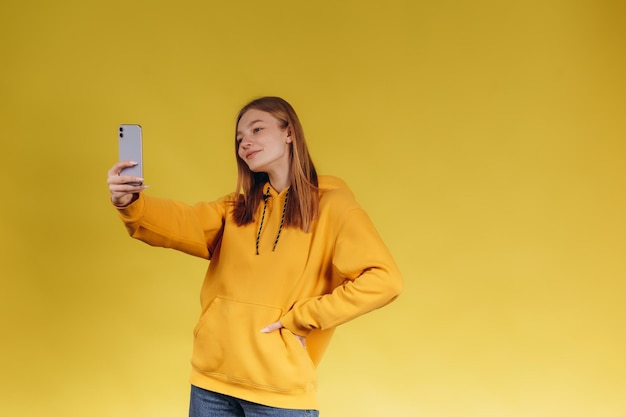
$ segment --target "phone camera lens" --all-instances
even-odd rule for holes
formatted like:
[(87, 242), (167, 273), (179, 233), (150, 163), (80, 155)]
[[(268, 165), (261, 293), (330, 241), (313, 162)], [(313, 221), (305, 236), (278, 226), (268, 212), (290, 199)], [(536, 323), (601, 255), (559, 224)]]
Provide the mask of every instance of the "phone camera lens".
[(123, 133), (120, 133), (119, 136), (121, 138), (125, 137), (124, 136)]
[(122, 132), (123, 132), (124, 128), (123, 130), (123, 127), (119, 127), (119, 131)]

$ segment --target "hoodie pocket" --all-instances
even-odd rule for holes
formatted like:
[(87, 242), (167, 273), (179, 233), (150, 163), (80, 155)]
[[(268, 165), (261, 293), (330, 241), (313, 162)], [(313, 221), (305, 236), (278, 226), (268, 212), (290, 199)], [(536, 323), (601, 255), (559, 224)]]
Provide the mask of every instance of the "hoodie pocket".
[(217, 297), (202, 316), (194, 331), (195, 339), (192, 360), (192, 364), (197, 371), (217, 378), (227, 382), (250, 385), (263, 389), (281, 392), (304, 392), (314, 390), (316, 386), (316, 379), (314, 366), (306, 351), (290, 331), (283, 329), (270, 333), (261, 333), (262, 328), (279, 320), (282, 315), (280, 308), (248, 303)]

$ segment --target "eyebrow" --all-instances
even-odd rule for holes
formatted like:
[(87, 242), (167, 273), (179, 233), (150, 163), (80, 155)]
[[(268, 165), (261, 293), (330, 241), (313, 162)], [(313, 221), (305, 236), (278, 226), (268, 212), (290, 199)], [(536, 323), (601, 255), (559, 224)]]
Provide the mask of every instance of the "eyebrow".
[[(250, 127), (256, 123), (259, 122), (264, 122), (264, 121), (260, 119), (257, 119), (252, 121), (245, 127)], [(237, 135), (241, 134), (241, 132), (242, 131), (238, 130), (236, 132)]]

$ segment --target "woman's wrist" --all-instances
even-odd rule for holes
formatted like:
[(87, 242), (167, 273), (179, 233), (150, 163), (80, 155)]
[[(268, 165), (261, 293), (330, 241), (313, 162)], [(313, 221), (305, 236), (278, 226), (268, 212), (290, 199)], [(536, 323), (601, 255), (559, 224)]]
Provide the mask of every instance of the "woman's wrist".
[(114, 206), (119, 209), (124, 208), (128, 206), (134, 202), (139, 198), (139, 193), (132, 193), (134, 194), (130, 195), (130, 199), (122, 199), (114, 200), (112, 197), (111, 201)]

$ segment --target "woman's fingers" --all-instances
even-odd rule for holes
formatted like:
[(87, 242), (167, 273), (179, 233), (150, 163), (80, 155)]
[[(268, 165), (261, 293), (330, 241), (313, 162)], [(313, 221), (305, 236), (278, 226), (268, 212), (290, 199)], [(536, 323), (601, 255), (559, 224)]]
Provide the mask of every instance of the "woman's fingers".
[(111, 186), (127, 185), (129, 186), (138, 187), (142, 186), (143, 178), (134, 176), (122, 176), (114, 175), (108, 177), (107, 182), (111, 189)]
[(131, 167), (137, 165), (137, 162), (131, 161), (120, 161), (111, 167), (108, 172), (108, 184), (116, 184), (135, 183), (134, 186), (142, 182), (143, 182), (143, 178), (138, 177), (134, 176), (125, 176), (121, 175), (123, 169)]
[(294, 335), (298, 340), (304, 349), (306, 349), (306, 338), (295, 334)]
[[(132, 194), (137, 193), (142, 191), (149, 186), (145, 185), (135, 185), (127, 183), (109, 183), (109, 189), (111, 193), (122, 194)], [(127, 177), (130, 178), (135, 178), (133, 177)]]
[(125, 161), (120, 161), (116, 163), (109, 169), (108, 174), (109, 177), (119, 175), (123, 169), (137, 165), (137, 162), (127, 160)]
[[(279, 321), (269, 325), (261, 330), (262, 333), (270, 333), (274, 331), (278, 330), (284, 327), (280, 321)], [(294, 333), (292, 333), (297, 339), (300, 343), (305, 350), (306, 348), (306, 338), (302, 336), (300, 336)]]
[(115, 164), (109, 169), (108, 174), (107, 182), (111, 196), (112, 203), (121, 207), (128, 204), (133, 200), (133, 195), (139, 193), (147, 188), (147, 186), (143, 185), (143, 178), (135, 176), (128, 176), (120, 175), (123, 169), (134, 166), (138, 163), (132, 161), (120, 161)]
[(271, 324), (261, 330), (262, 333), (269, 333), (277, 330), (283, 327), (283, 326), (280, 321), (278, 321), (276, 322)]

